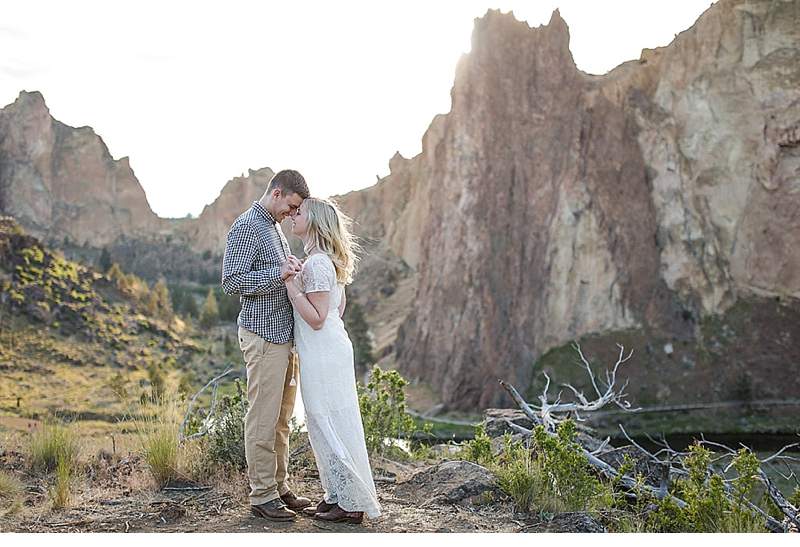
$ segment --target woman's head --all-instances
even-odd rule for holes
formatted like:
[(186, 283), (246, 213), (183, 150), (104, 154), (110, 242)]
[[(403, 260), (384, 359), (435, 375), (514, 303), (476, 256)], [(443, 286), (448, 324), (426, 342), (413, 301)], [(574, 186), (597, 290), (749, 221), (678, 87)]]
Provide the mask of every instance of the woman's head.
[(312, 252), (315, 248), (329, 255), (335, 267), (338, 282), (346, 284), (351, 282), (358, 259), (356, 252), (360, 249), (350, 230), (352, 222), (332, 201), (310, 197), (304, 200), (292, 222), (292, 233), (304, 240), (306, 253)]

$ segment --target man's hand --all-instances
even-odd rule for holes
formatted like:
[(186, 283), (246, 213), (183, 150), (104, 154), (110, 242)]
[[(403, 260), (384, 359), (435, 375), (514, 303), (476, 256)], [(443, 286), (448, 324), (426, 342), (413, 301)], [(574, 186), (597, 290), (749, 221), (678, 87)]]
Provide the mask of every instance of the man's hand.
[(281, 277), (283, 281), (286, 281), (290, 276), (298, 274), (302, 271), (302, 264), (294, 255), (289, 255), (286, 260), (283, 264), (281, 268)]
[(296, 266), (297, 272), (297, 273), (301, 273), (303, 265), (302, 261), (293, 255), (289, 255), (286, 259), (290, 261)]

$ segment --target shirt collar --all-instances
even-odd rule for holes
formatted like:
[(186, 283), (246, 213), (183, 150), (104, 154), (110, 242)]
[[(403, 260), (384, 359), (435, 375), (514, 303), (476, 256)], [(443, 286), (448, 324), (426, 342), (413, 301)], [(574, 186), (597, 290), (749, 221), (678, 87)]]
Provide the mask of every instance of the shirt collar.
[(252, 205), (253, 209), (258, 214), (263, 218), (273, 224), (277, 223), (273, 216), (257, 201), (254, 201)]

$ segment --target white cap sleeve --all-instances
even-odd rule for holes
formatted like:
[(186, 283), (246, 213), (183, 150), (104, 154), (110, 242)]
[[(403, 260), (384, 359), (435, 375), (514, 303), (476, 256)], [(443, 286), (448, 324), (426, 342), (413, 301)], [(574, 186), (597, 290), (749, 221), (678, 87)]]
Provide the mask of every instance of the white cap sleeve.
[(333, 264), (329, 257), (325, 253), (312, 254), (307, 258), (301, 274), (305, 293), (316, 292), (323, 292), (330, 291), (335, 284), (336, 276)]

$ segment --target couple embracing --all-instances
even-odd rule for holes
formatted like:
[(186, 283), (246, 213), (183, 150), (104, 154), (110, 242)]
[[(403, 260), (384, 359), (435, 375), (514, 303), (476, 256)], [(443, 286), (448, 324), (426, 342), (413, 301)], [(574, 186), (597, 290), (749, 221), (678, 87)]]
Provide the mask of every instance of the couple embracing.
[[(241, 307), (238, 336), (246, 365), (248, 409), (245, 419), (245, 444), (252, 513), (273, 520), (294, 520), (299, 512), (326, 521), (360, 523), (365, 514), (373, 519), (381, 513), (368, 459), (356, 389), (352, 344), (341, 320), (346, 306), (345, 285), (350, 284), (357, 259), (348, 219), (331, 201), (310, 197), (306, 182), (298, 171), (286, 170), (276, 173), (263, 196), (235, 220), (229, 231), (223, 263), (222, 288), (228, 294), (240, 294)], [(305, 408), (308, 433), (325, 496), (314, 508), (310, 499), (293, 494), (288, 483), (288, 437), (298, 381)], [(279, 223), (290, 216), (293, 234), (304, 241), (305, 261), (293, 256)]]

